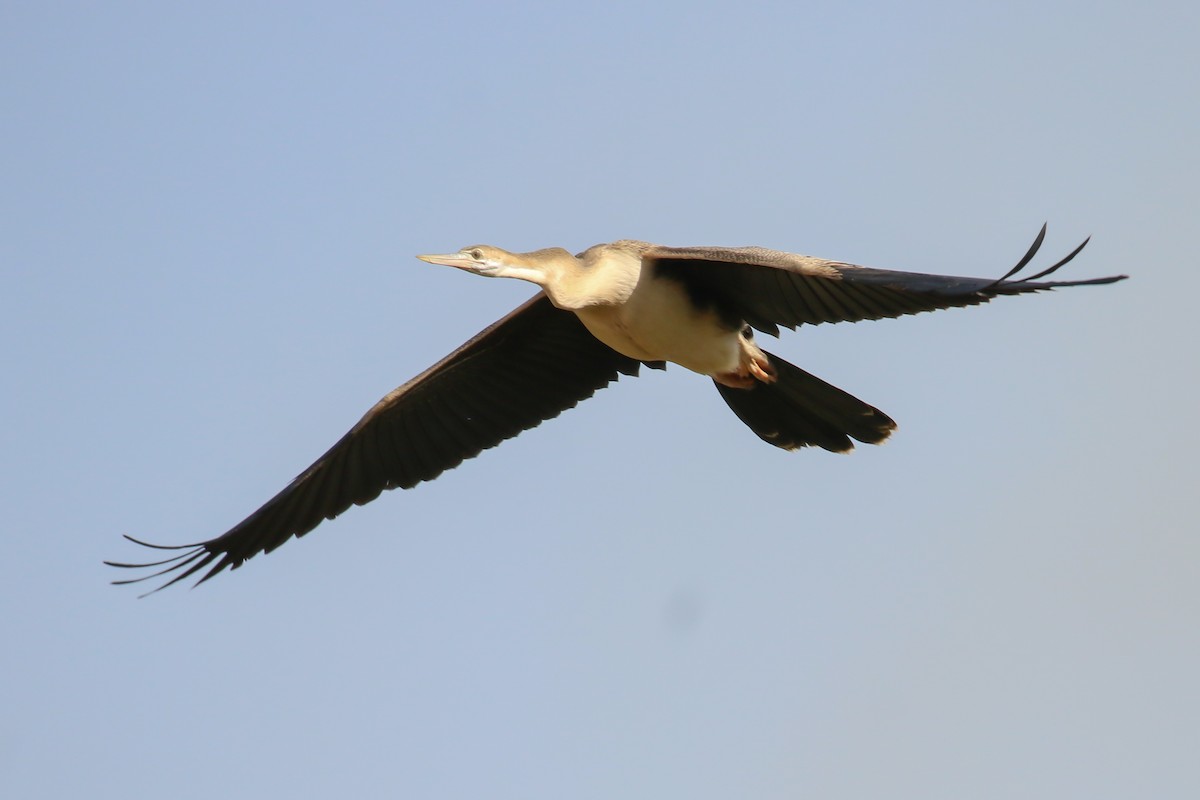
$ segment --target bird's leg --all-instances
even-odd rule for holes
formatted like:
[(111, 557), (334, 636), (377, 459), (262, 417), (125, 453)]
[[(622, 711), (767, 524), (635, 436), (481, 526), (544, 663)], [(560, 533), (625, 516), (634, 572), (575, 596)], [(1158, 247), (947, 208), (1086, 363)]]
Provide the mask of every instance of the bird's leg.
[(720, 384), (741, 389), (751, 389), (759, 382), (769, 384), (776, 382), (778, 374), (766, 355), (752, 340), (748, 325), (739, 336), (739, 345), (740, 349), (739, 366), (736, 371), (714, 375), (713, 379)]

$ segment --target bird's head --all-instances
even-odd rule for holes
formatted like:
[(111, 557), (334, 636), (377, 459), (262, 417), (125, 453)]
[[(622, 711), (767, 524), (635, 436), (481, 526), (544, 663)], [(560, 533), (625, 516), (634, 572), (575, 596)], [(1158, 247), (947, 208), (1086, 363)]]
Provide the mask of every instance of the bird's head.
[(418, 259), (434, 264), (449, 266), (487, 277), (507, 277), (525, 280), (544, 287), (556, 273), (555, 267), (562, 259), (575, 260), (567, 251), (555, 248), (527, 253), (513, 253), (490, 245), (472, 245), (452, 254), (418, 255)]
[(454, 254), (417, 255), (419, 259), (430, 263), (453, 267), (477, 274), (492, 277), (499, 276), (504, 268), (511, 263), (514, 255), (499, 248), (486, 245), (474, 245), (465, 248)]

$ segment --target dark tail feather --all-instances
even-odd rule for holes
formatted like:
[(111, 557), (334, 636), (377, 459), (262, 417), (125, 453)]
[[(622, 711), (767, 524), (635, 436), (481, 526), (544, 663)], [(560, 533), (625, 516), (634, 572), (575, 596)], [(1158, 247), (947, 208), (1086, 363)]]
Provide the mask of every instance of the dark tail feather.
[(718, 391), (734, 413), (762, 439), (770, 444), (789, 450), (807, 446), (818, 446), (833, 452), (845, 452), (853, 449), (852, 438), (864, 443), (877, 444), (886, 439), (896, 427), (895, 422), (881, 411), (770, 353), (766, 353), (777, 373), (777, 380), (774, 384), (759, 383), (750, 389), (739, 389), (716, 384)]

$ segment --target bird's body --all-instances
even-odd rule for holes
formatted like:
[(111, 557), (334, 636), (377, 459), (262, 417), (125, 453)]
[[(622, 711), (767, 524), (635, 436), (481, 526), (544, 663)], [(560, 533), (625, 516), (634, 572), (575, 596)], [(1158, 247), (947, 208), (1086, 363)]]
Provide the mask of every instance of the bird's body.
[(722, 322), (712, 309), (700, 308), (690, 301), (682, 284), (659, 275), (654, 269), (642, 269), (641, 251), (650, 245), (638, 242), (619, 242), (612, 245), (593, 247), (579, 257), (599, 286), (619, 286), (619, 291), (605, 291), (559, 300), (553, 292), (546, 292), (556, 307), (573, 311), (592, 335), (619, 353), (643, 362), (671, 362), (701, 374), (712, 375), (736, 371), (742, 351), (740, 330)]
[(1083, 247), (1028, 279), (1008, 280), (1030, 262), (1044, 238), (1044, 227), (1027, 254), (1000, 280), (952, 277), (874, 269), (763, 248), (674, 248), (629, 240), (594, 246), (575, 256), (559, 247), (519, 254), (480, 244), (451, 254), (418, 258), (490, 277), (514, 277), (539, 285), (541, 292), (439, 362), (381, 399), (338, 443), (262, 507), (221, 536), (192, 545), (151, 547), (186, 552), (152, 564), (109, 563), (122, 567), (164, 567), (151, 576), (177, 571), (166, 586), (208, 567), (200, 582), (307, 532), (353, 505), (368, 502), (388, 488), (409, 488), (575, 405), (622, 374), (635, 376), (642, 365), (661, 369), (667, 361), (712, 378), (725, 403), (762, 440), (788, 450), (814, 445), (837, 453), (852, 449), (851, 439), (876, 444), (889, 437), (896, 424), (883, 412), (758, 347), (752, 329), (778, 336), (779, 327), (881, 318), (982, 303), (998, 295), (1033, 292), (1063, 286), (1112, 283), (1125, 276), (1076, 281), (1036, 282), (1072, 259)]
[[(609, 244), (597, 245), (575, 256), (558, 248), (517, 255), (486, 246), (466, 248), (502, 257), (514, 276), (539, 284), (554, 307), (573, 312), (593, 336), (622, 355), (643, 362), (670, 362), (715, 379), (743, 384), (749, 363), (761, 358), (761, 352), (750, 340), (745, 324), (722, 318), (713, 307), (695, 303), (684, 282), (657, 269), (644, 256), (657, 248), (651, 243), (623, 240)], [(443, 263), (451, 257), (426, 257), (434, 263)]]

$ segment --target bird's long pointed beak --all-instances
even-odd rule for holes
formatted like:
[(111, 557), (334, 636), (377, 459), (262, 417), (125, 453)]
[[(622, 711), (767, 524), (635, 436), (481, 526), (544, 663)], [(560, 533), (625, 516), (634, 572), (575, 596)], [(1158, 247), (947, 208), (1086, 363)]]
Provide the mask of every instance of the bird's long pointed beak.
[(454, 254), (437, 254), (417, 255), (416, 257), (421, 260), (432, 264), (449, 266), (476, 272), (477, 263), (461, 253)]

